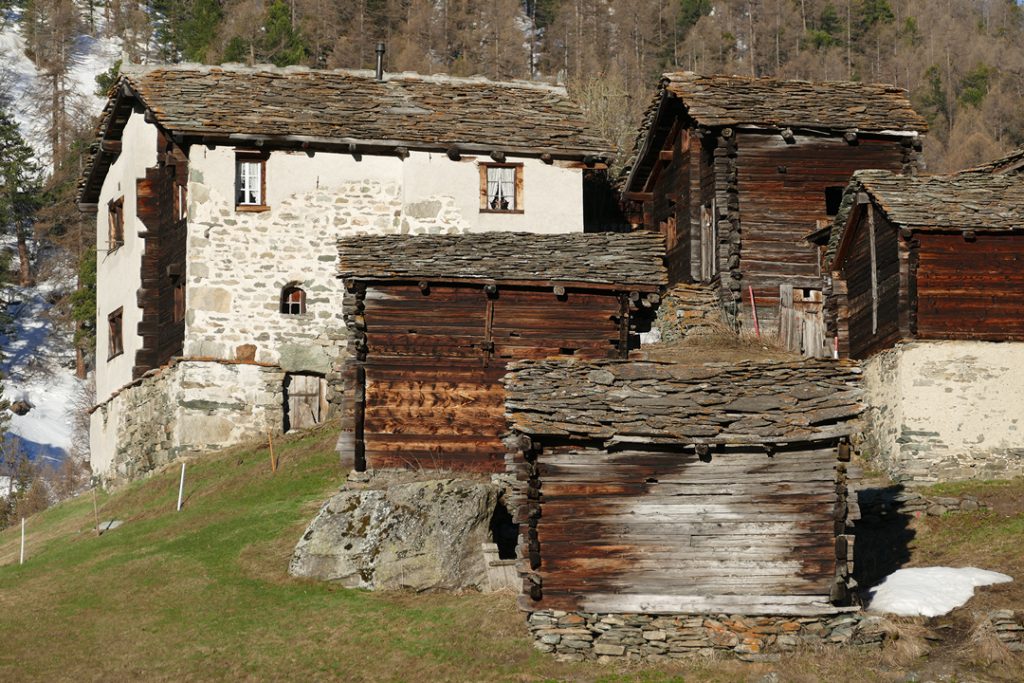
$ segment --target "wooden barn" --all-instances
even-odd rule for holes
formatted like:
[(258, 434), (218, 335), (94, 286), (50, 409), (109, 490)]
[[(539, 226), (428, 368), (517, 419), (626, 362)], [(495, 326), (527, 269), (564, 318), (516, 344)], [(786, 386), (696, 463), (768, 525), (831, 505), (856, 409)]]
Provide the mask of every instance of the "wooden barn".
[(810, 230), (830, 223), (839, 210), (844, 187), (853, 171), (873, 167), (912, 175), (917, 169), (925, 121), (913, 110), (904, 91), (890, 86), (847, 82), (818, 83), (732, 76), (703, 76), (685, 72), (664, 74), (639, 134), (623, 189), (623, 199), (634, 226), (665, 235), (671, 282), (712, 282), (718, 289), (726, 315), (737, 325), (752, 325), (751, 298), (762, 327), (775, 327), (778, 316), (781, 285), (793, 286), (807, 302), (822, 288), (817, 252), (804, 238)]
[(833, 297), (841, 356), (863, 359), (902, 340), (922, 339), (1024, 341), (1024, 182), (1016, 174), (968, 172), (945, 176), (909, 177), (878, 171), (865, 171), (855, 174), (847, 190), (851, 206), (834, 238), (836, 249), (832, 259)]
[(510, 361), (552, 357), (623, 358), (638, 345), (637, 329), (648, 328), (666, 279), (663, 245), (657, 236), (613, 233), (579, 234), (487, 233), (483, 234), (365, 237), (340, 240), (340, 274), (347, 287), (346, 310), (350, 355), (345, 375), (352, 401), (343, 411), (346, 431), (341, 444), (342, 457), (358, 469), (417, 468), (493, 472), (504, 471), (504, 391), (500, 382)]
[(847, 500), (848, 441), (861, 408), (857, 369), (853, 365), (823, 361), (689, 365), (647, 361), (535, 361), (515, 364), (505, 378), (506, 406), (511, 429), (509, 467), (519, 483), (512, 505), (520, 527), (520, 570), (525, 579), (521, 607), (529, 611), (556, 610), (585, 613), (822, 615), (850, 602), (853, 543), (850, 528), (856, 504)]

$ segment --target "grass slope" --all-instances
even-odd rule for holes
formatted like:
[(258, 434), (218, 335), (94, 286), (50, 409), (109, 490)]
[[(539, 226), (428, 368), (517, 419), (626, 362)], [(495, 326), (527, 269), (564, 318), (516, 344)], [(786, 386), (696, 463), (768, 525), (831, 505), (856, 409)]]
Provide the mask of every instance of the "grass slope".
[[(345, 477), (333, 449), (336, 431), (325, 429), (277, 445), (282, 467), (271, 475), (267, 450), (257, 448), (207, 455), (188, 464), (185, 508), (174, 513), (179, 470), (176, 466), (113, 493), (98, 495), (99, 519), (124, 519), (124, 526), (96, 537), (91, 494), (66, 502), (28, 520), (27, 562), (17, 566), (18, 529), (0, 533), (0, 680), (147, 680), (542, 681), (727, 681), (756, 680), (773, 669), (785, 680), (893, 680), (884, 672), (871, 671), (875, 653), (806, 652), (774, 665), (746, 665), (727, 658), (658, 668), (559, 663), (533, 649), (511, 594), (420, 595), (363, 592), (289, 578), (285, 572), (290, 552), (309, 519)], [(995, 535), (1010, 531), (1001, 518)]]

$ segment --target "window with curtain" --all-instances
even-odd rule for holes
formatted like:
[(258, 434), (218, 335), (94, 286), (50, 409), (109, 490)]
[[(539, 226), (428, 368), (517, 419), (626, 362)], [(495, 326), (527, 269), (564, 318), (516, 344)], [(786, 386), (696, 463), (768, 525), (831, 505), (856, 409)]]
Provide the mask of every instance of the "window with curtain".
[(481, 210), (500, 212), (517, 212), (522, 210), (522, 182), (521, 178), (522, 166), (515, 164), (482, 164)]

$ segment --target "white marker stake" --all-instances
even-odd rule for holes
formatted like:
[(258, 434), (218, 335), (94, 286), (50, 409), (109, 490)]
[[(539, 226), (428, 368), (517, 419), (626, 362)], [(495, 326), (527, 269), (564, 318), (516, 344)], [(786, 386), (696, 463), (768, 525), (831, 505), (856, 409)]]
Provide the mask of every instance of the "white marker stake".
[(23, 517), (21, 520), (21, 535), (20, 556), (19, 565), (23, 565), (24, 561), (25, 547), (25, 520)]
[(182, 467), (179, 488), (179, 494), (177, 504), (177, 511), (181, 511), (183, 500), (183, 494), (185, 478), (185, 463), (182, 463)]

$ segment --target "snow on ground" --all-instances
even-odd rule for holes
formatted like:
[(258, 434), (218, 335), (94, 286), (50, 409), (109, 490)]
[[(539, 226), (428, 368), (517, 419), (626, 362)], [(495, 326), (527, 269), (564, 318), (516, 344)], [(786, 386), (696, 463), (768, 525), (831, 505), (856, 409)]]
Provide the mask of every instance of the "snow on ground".
[(929, 567), (925, 568), (908, 568), (897, 570), (869, 592), (868, 610), (902, 616), (922, 616), (931, 617), (943, 615), (965, 604), (973, 595), (976, 587), (1013, 581), (1012, 577), (1001, 573), (970, 567), (964, 568)]
[(86, 389), (85, 382), (75, 378), (71, 367), (70, 344), (54, 333), (53, 323), (48, 316), (49, 305), (46, 299), (54, 288), (45, 284), (38, 287), (11, 288), (8, 294), (12, 302), (8, 306), (8, 312), (15, 318), (7, 334), (0, 334), (0, 348), (4, 349), (0, 368), (4, 372), (3, 395), (10, 402), (25, 400), (33, 406), (25, 416), (10, 414), (8, 437), (15, 437), (28, 456), (37, 462), (48, 461), (58, 465), (71, 447), (74, 435), (73, 412), (82, 400)]

